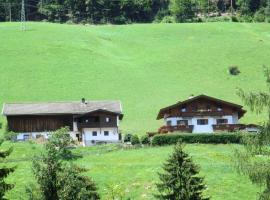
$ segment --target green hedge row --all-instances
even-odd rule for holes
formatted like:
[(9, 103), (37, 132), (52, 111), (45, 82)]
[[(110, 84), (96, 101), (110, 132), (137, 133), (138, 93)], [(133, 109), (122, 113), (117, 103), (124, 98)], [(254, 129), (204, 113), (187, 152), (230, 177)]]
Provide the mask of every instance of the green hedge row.
[(185, 143), (203, 143), (218, 144), (237, 143), (241, 143), (241, 138), (242, 140), (243, 135), (239, 133), (227, 133), (207, 134), (195, 134), (189, 133), (191, 134), (163, 134), (155, 135), (152, 139), (152, 145), (166, 145), (175, 144), (180, 140)]

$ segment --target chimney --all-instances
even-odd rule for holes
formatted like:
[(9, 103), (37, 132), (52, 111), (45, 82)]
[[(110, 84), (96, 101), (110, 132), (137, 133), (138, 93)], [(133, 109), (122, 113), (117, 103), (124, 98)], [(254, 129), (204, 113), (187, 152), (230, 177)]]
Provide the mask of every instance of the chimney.
[(86, 104), (86, 100), (87, 99), (83, 98), (81, 99), (81, 103)]
[(188, 98), (188, 99), (192, 99), (194, 96), (192, 93)]

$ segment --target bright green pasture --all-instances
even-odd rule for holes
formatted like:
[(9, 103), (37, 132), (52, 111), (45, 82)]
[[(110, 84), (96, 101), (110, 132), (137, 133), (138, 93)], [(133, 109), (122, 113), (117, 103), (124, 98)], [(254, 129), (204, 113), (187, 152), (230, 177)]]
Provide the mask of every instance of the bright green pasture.
[[(126, 196), (132, 199), (153, 199), (152, 195), (155, 191), (155, 184), (158, 180), (157, 172), (161, 172), (161, 165), (172, 151), (172, 146), (164, 147), (147, 148), (124, 150), (116, 150), (108, 152), (113, 146), (101, 146), (97, 147), (78, 148), (74, 152), (84, 154), (83, 158), (76, 160), (75, 163), (90, 170), (86, 174), (91, 176), (97, 184), (104, 200), (105, 199), (106, 189), (109, 185), (120, 185)], [(201, 166), (201, 176), (204, 176), (207, 187), (206, 194), (212, 197), (213, 200), (222, 200), (227, 199), (232, 200), (255, 199), (259, 188), (251, 184), (248, 179), (237, 174), (231, 166), (231, 156), (234, 148), (239, 147), (236, 145), (213, 145), (193, 144), (186, 146), (186, 151), (189, 152), (195, 162)], [(13, 162), (7, 164), (13, 165), (16, 164), (17, 168), (15, 172), (7, 180), (16, 184), (15, 188), (7, 194), (10, 199), (25, 199), (25, 187), (31, 183), (35, 183), (33, 177), (31, 169), (31, 164), (29, 160), (34, 154), (40, 150), (40, 145), (25, 143), (16, 143), (16, 147), (9, 160)]]
[[(270, 65), (270, 24), (219, 23), (185, 24), (141, 24), (117, 26), (113, 25), (95, 26), (69, 25), (45, 23), (27, 23), (27, 31), (23, 32), (19, 30), (20, 23), (0, 23), (0, 104), (4, 102), (18, 102), (78, 100), (84, 97), (88, 99), (120, 99), (123, 104), (124, 119), (120, 128), (125, 132), (142, 134), (146, 131), (155, 131), (162, 122), (156, 121), (156, 116), (160, 108), (170, 105), (180, 100), (186, 99), (190, 94), (197, 95), (203, 93), (237, 103), (242, 103), (240, 99), (235, 93), (237, 86), (246, 90), (253, 89), (265, 89), (262, 65)], [(248, 111), (242, 122), (258, 122), (263, 119)], [(233, 65), (237, 65), (242, 73), (238, 76), (229, 76), (227, 69)]]

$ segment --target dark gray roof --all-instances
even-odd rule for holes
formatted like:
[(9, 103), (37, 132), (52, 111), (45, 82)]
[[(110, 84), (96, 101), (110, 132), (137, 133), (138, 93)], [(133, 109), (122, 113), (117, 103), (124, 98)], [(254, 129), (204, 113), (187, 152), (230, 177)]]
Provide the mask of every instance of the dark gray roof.
[(3, 105), (3, 109), (2, 114), (6, 116), (17, 115), (30, 115), (63, 114), (83, 114), (99, 110), (107, 111), (120, 114), (122, 113), (121, 101), (86, 101), (86, 103), (78, 102), (60, 102), (38, 103), (7, 103)]

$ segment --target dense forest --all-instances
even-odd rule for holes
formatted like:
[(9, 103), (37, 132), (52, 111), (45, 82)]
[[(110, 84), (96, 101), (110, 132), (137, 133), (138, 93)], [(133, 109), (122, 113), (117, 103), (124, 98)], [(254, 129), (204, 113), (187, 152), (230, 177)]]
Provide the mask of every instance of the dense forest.
[[(221, 21), (270, 22), (270, 0), (24, 0), (26, 11), (26, 19), (33, 21), (45, 21), (65, 23), (100, 24), (112, 23), (113, 24), (141, 23), (158, 22), (170, 23), (175, 22), (193, 22), (216, 21)], [(0, 0), (0, 21), (16, 21), (20, 20), (21, 5), (23, 0)]]

